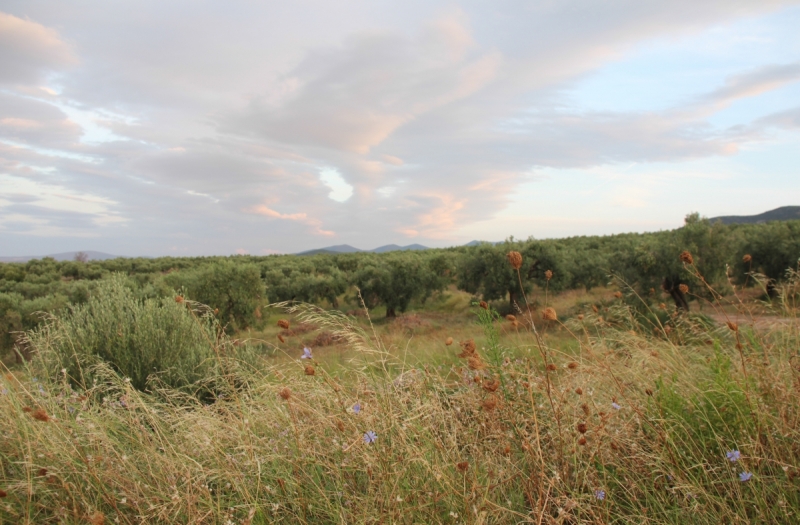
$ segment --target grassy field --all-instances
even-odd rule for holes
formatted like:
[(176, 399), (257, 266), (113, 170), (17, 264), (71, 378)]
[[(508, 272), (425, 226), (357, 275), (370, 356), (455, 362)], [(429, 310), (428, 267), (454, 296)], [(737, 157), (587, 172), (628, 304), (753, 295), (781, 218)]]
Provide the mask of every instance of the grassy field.
[[(710, 523), (798, 523), (800, 508), (800, 329), (797, 318), (795, 278), (772, 303), (759, 303), (753, 294), (725, 297), (683, 314), (666, 305), (648, 318), (612, 289), (537, 298), (542, 307), (507, 318), (470, 302), (470, 296), (451, 290), (395, 320), (325, 311), (309, 305), (283, 306), (262, 312), (272, 329), (229, 337), (220, 331), (207, 307), (184, 300), (139, 305), (114, 287), (80, 313), (53, 320), (27, 338), (33, 361), (0, 377), (0, 518), (3, 523), (454, 523)], [(176, 357), (162, 368), (204, 370), (199, 381), (188, 373), (163, 373), (137, 389), (140, 373), (162, 362), (165, 354)], [(96, 357), (108, 348), (116, 349), (107, 360)]]

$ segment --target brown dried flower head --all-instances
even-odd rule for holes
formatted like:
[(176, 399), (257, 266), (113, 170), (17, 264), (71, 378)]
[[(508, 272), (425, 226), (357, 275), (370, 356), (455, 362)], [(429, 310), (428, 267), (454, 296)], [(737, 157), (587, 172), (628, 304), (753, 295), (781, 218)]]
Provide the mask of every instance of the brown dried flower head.
[(175, 302), (178, 303), (182, 303), (184, 300), (185, 299), (181, 296), (179, 295), (175, 297)]
[(507, 258), (509, 263), (513, 269), (518, 270), (521, 268), (523, 260), (521, 254), (517, 251), (511, 251), (507, 254)]
[(646, 388), (645, 391), (646, 395), (651, 396), (653, 396), (653, 390), (649, 388)]
[(573, 361), (574, 362), (569, 362), (567, 366), (570, 369), (575, 369), (578, 367), (578, 363)]
[(32, 412), (31, 415), (34, 419), (39, 420), (37, 421), (47, 422), (50, 420), (50, 416), (47, 414), (45, 410), (41, 408), (38, 408)]
[(281, 334), (278, 334), (278, 339), (281, 343), (285, 343), (285, 339), (284, 338)]
[(219, 308), (216, 308), (215, 307), (214, 312), (215, 315), (219, 313)]
[(617, 291), (614, 293), (614, 297), (619, 298), (617, 299), (622, 298), (623, 295), (621, 291)]
[(548, 371), (555, 371), (557, 370), (557, 366), (555, 364), (551, 363), (546, 366)]
[(288, 330), (290, 325), (288, 320), (283, 319), (279, 319), (281, 320), (278, 320), (277, 324), (280, 328)]
[(341, 420), (337, 419), (336, 422), (336, 427), (339, 431), (343, 432), (345, 430), (345, 426), (343, 422)]
[(460, 462), (456, 464), (458, 471), (462, 472), (466, 472), (467, 471), (469, 467), (469, 463), (465, 461), (464, 462)]
[(739, 328), (737, 323), (731, 321), (727, 321), (726, 323), (729, 329), (735, 332), (737, 332)]
[(686, 251), (683, 251), (679, 256), (681, 261), (687, 264), (693, 264), (693, 258), (690, 252)]
[(289, 388), (288, 387), (284, 387), (279, 391), (279, 395), (282, 399), (287, 400), (289, 400), (291, 396), (291, 392)]
[(586, 423), (580, 422), (582, 423), (578, 423), (577, 428), (578, 432), (582, 434), (584, 434), (587, 432), (588, 428)]
[(483, 400), (482, 405), (484, 409), (490, 411), (497, 407), (498, 401), (497, 397), (494, 395), (490, 395), (485, 399)]
[(650, 288), (649, 290), (649, 294), (651, 295), (655, 295), (655, 293), (656, 293), (654, 288)]
[(0, 498), (6, 498), (7, 496), (7, 492), (1, 489), (0, 490)]
[(578, 440), (578, 444), (582, 446), (585, 446), (587, 443), (587, 441), (585, 437), (582, 437)]
[(577, 318), (579, 319), (577, 320), (582, 320), (584, 319), (584, 315), (582, 314), (578, 314)]
[(506, 319), (511, 322), (516, 322), (517, 320), (517, 319), (514, 315), (510, 314), (509, 314), (505, 316)]
[(745, 254), (742, 259), (744, 263), (748, 263), (751, 262), (752, 258), (753, 257), (749, 254)]
[(476, 346), (473, 339), (468, 339), (459, 343), (463, 350), (462, 353), (458, 355), (458, 357), (467, 358), (475, 354), (476, 350)]
[(659, 309), (664, 310), (668, 309), (667, 308), (666, 304), (662, 302), (662, 303), (659, 304)]
[(591, 304), (592, 309), (594, 313), (598, 313), (599, 311), (598, 307), (597, 306), (593, 304), (592, 306)]
[(543, 319), (549, 321), (556, 321), (557, 319), (557, 315), (555, 310), (551, 307), (546, 307), (548, 308), (545, 308), (542, 314)]
[(484, 390), (488, 391), (489, 392), (494, 392), (499, 388), (500, 384), (500, 383), (499, 379), (496, 379), (492, 380), (488, 380), (484, 381), (482, 386)]
[(545, 278), (547, 281), (551, 280), (553, 276), (553, 272), (550, 270), (546, 270), (545, 273)]
[(315, 370), (313, 366), (311, 365), (306, 365), (304, 371), (305, 375), (312, 376), (316, 375), (315, 374)]
[(583, 392), (582, 388), (578, 387), (575, 389), (575, 393), (578, 395), (582, 395), (583, 393)]
[(447, 337), (446, 341), (445, 339), (445, 344), (448, 346), (452, 345), (453, 343), (454, 342), (452, 337)]
[(588, 405), (589, 404), (584, 403), (582, 405), (581, 403), (581, 408), (584, 413), (584, 414), (588, 416), (590, 413), (590, 409)]
[(680, 284), (679, 286), (679, 290), (683, 293), (685, 294), (689, 292), (689, 287), (685, 284)]
[(92, 525), (105, 525), (105, 515), (99, 511), (95, 511), (89, 518), (89, 523)]
[(478, 354), (472, 354), (468, 359), (468, 367), (473, 370), (480, 370), (484, 369), (488, 366), (483, 362)]
[(487, 302), (482, 300), (479, 304), (480, 308), (485, 309), (483, 310), (488, 310), (489, 307)]

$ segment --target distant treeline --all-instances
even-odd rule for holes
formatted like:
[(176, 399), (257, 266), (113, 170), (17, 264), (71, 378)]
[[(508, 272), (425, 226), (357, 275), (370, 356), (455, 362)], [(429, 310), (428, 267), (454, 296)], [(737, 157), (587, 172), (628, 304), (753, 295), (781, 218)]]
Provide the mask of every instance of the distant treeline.
[[(661, 232), (604, 236), (585, 236), (547, 240), (508, 240), (501, 244), (401, 252), (266, 256), (129, 258), (84, 262), (75, 261), (59, 262), (48, 258), (21, 263), (0, 263), (0, 352), (12, 349), (20, 331), (31, 329), (43, 321), (46, 315), (87, 301), (99, 281), (114, 273), (126, 274), (129, 287), (138, 299), (166, 297), (178, 293), (217, 309), (220, 320), (232, 330), (260, 326), (263, 305), (280, 301), (305, 301), (337, 309), (342, 299), (358, 303), (357, 289), (368, 307), (384, 306), (389, 318), (453, 284), (487, 301), (498, 300), (521, 303), (521, 292), (529, 294), (536, 288), (557, 291), (603, 286), (615, 279), (646, 300), (655, 300), (660, 289), (668, 293), (678, 308), (687, 308), (687, 301), (706, 292), (692, 270), (696, 270), (711, 285), (752, 283), (747, 274), (755, 271), (779, 283), (788, 268), (796, 268), (800, 254), (800, 221), (731, 225), (710, 222), (694, 214), (687, 217), (683, 228)], [(505, 259), (510, 250), (519, 251), (524, 258), (519, 277)], [(679, 255), (686, 250), (693, 260), (688, 270)]]

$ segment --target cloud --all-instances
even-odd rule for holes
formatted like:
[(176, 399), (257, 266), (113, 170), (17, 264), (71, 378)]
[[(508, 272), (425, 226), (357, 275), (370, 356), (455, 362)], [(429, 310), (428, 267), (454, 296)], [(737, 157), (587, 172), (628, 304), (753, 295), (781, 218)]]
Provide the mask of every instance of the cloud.
[[(37, 186), (5, 200), (3, 245), (28, 246), (24, 231), (48, 232), (63, 211), (66, 231), (96, 231), (111, 253), (233, 253), (238, 250), (291, 252), (315, 246), (322, 235), (361, 246), (386, 244), (407, 236), (433, 244), (457, 243), (470, 227), (500, 218), (519, 187), (545, 170), (550, 181), (566, 184), (563, 171), (629, 163), (686, 162), (704, 158), (731, 157), (751, 142), (768, 140), (767, 128), (797, 128), (798, 116), (787, 108), (775, 108), (754, 118), (751, 125), (720, 127), (710, 124), (710, 116), (735, 102), (790, 85), (799, 77), (796, 63), (764, 53), (756, 65), (737, 66), (728, 78), (711, 73), (702, 93), (666, 110), (617, 112), (573, 107), (567, 93), (587, 76), (657, 40), (664, 45), (777, 9), (792, 2), (737, 0), (650, 2), (619, 0), (600, 4), (586, 0), (534, 3), (513, 0), (491, 4), (428, 2), (329, 3), (312, 0), (301, 9), (294, 4), (236, 2), (219, 11), (204, 5), (141, 0), (135, 8), (99, 0), (88, 0), (77, 8), (53, 1), (8, 0), (3, 6), (14, 29), (0, 35), (0, 67), (6, 60), (13, 67), (0, 70), (0, 174), (36, 182)], [(87, 214), (56, 209), (25, 198), (53, 194), (52, 187), (106, 200), (81, 204), (106, 207)], [(631, 206), (651, 201), (635, 180), (617, 203)], [(11, 41), (24, 52), (12, 58), (6, 51)], [(565, 200), (562, 213), (585, 213)], [(723, 59), (738, 64), (738, 56)]]
[(284, 214), (276, 211), (263, 204), (244, 209), (245, 212), (283, 220), (296, 221), (311, 226), (313, 234), (327, 236), (334, 236), (336, 232), (322, 229), (322, 222), (317, 219), (311, 218), (305, 213)]
[(59, 70), (76, 63), (77, 59), (72, 50), (60, 37), (56, 31), (35, 22), (0, 12), (0, 83), (19, 84), (31, 84), (40, 80), (43, 74), (49, 71)]

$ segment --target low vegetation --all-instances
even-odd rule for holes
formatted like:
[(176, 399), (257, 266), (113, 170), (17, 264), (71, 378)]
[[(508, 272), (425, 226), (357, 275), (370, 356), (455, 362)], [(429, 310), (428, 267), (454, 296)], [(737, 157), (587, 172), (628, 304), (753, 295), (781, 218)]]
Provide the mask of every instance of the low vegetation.
[[(475, 329), (462, 324), (443, 325), (427, 359), (411, 360), (403, 348), (386, 342), (387, 325), (302, 303), (275, 304), (280, 318), (272, 345), (228, 337), (219, 313), (176, 293), (162, 300), (130, 284), (131, 277), (117, 276), (98, 286), (81, 306), (68, 307), (16, 340), (31, 360), (5, 373), (0, 382), (0, 517), (8, 523), (592, 523), (797, 523), (800, 503), (800, 334), (796, 304), (800, 278), (794, 270), (772, 286), (773, 301), (754, 303), (721, 274), (732, 292), (724, 296), (700, 268), (700, 255), (687, 251), (675, 257), (684, 294), (706, 304), (702, 313), (662, 301), (667, 293), (641, 291), (620, 277), (619, 290), (608, 302), (577, 304), (569, 319), (553, 307), (551, 285), (560, 271), (538, 265), (530, 275), (531, 254), (514, 253), (483, 268), (516, 276), (519, 287), (512, 313), (503, 315), (488, 303), (475, 301), (469, 308)], [(307, 327), (322, 331), (351, 352), (348, 366), (328, 367), (321, 349), (297, 345)], [(529, 303), (526, 280), (542, 269), (539, 305)], [(497, 286), (513, 289), (513, 278)], [(265, 308), (261, 320), (275, 319)]]

